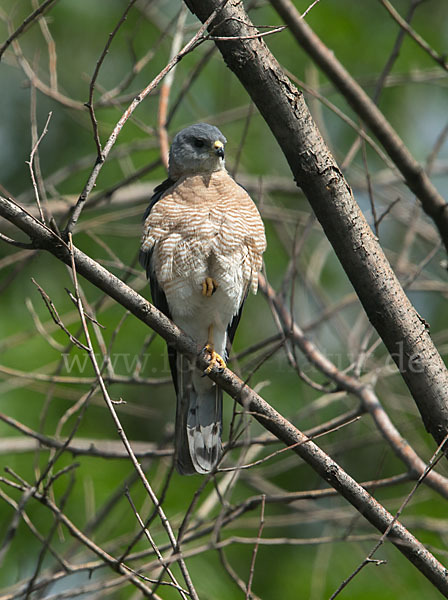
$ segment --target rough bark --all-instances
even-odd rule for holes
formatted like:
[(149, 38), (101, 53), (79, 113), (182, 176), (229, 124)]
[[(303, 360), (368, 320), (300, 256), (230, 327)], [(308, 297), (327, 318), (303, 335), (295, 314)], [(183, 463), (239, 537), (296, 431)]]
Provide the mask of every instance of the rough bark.
[[(356, 202), (349, 186), (316, 127), (301, 93), (292, 85), (262, 39), (253, 35), (258, 33), (245, 12), (242, 3), (237, 0), (228, 1), (208, 30), (217, 38), (216, 43), (226, 63), (245, 87), (276, 138), (289, 164), (296, 182), (303, 190), (335, 251), (363, 306), (369, 319), (381, 337), (415, 400), (426, 428), (440, 444), (448, 434), (448, 371), (431, 339), (425, 322), (421, 319), (408, 299)], [(222, 3), (218, 0), (187, 0), (188, 7), (203, 21)]]

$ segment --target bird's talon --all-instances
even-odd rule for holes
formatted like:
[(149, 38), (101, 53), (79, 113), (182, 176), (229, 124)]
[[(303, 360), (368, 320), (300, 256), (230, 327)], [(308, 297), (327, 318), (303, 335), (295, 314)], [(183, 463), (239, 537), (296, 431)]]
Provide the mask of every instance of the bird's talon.
[(213, 349), (209, 343), (204, 348), (204, 352), (209, 355), (210, 364), (208, 366), (204, 371), (204, 375), (208, 375), (215, 366), (221, 371), (226, 368), (226, 364), (223, 358), (217, 353)]
[(206, 277), (202, 284), (202, 295), (206, 296), (207, 297), (211, 297), (216, 291), (218, 287), (218, 285), (214, 279), (210, 277)]

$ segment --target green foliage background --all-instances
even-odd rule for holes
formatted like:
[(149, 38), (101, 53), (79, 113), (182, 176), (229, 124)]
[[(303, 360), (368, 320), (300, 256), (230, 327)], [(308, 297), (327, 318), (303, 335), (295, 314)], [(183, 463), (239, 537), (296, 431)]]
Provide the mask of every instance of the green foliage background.
[[(259, 182), (260, 193), (251, 192), (265, 218), (269, 245), (265, 258), (267, 277), (276, 290), (281, 285), (297, 231), (304, 231), (310, 210), (300, 191), (263, 194), (263, 180), (276, 177), (290, 180), (288, 166), (267, 126), (252, 107), (246, 93), (216, 51), (181, 103), (168, 129), (171, 135), (187, 124), (203, 120), (217, 124), (228, 138), (228, 166), (231, 171), (243, 143), (237, 175)], [(372, 548), (376, 533), (338, 497), (311, 502), (266, 506), (264, 537), (299, 538), (339, 537), (332, 544), (262, 545), (258, 551), (253, 589), (262, 599), (328, 598)], [(69, 271), (50, 255), (13, 249), (1, 243), (0, 365), (28, 373), (56, 373), (61, 354), (38, 333), (28, 305), (30, 300), (39, 319), (50, 328), (49, 316), (30, 277), (46, 289), (72, 333), (80, 332), (75, 308), (63, 288), (73, 288)], [(404, 81), (386, 86), (379, 104), (415, 157), (424, 163), (447, 121), (447, 75), (411, 40), (406, 38), (392, 72)], [(370, 94), (389, 55), (399, 29), (377, 0), (322, 0), (307, 16), (308, 23)], [(48, 13), (48, 23), (57, 48), (59, 90), (82, 104), (88, 99), (90, 77), (110, 33), (127, 5), (124, 0), (61, 0)], [(95, 148), (88, 111), (70, 109), (37, 91), (36, 110), (39, 133), (52, 110), (48, 132), (39, 147), (40, 164), (50, 200), (74, 204), (95, 161)], [(172, 36), (163, 33), (179, 10), (180, 3), (154, 1), (134, 7), (112, 44), (98, 78), (98, 91), (114, 88), (129, 72), (135, 60), (154, 48), (154, 55), (125, 92), (138, 92), (164, 67), (169, 58)], [(10, 51), (0, 66), (0, 178), (4, 190), (19, 201), (34, 205), (28, 165), (30, 150), (30, 84)], [(140, 239), (141, 219), (147, 200), (86, 208), (75, 236), (75, 245), (122, 277), (131, 264), (130, 284), (149, 298), (149, 291), (135, 261)], [(253, 374), (250, 385), (261, 388), (263, 397), (304, 431), (356, 405), (356, 400), (345, 395), (325, 396), (307, 387), (290, 367), (284, 353), (278, 351)], [(303, 327), (320, 317), (323, 307), (335, 305), (353, 291), (317, 224), (313, 225), (300, 256), (294, 300), (296, 318)], [(82, 530), (133, 473), (130, 461), (79, 457), (72, 477), (63, 474), (53, 485), (57, 503), (70, 488), (64, 511)], [(2, 371), (0, 411), (51, 437), (64, 413), (89, 389), (88, 385), (51, 384), (14, 377)], [(170, 447), (175, 401), (171, 383), (158, 386), (113, 384), (111, 397), (127, 401), (117, 409), (129, 439)], [(121, 132), (117, 146), (101, 172), (94, 195), (114, 187), (134, 171), (159, 159), (157, 116), (159, 98), (157, 91), (145, 100)], [(359, 422), (318, 441), (358, 481), (390, 476), (405, 470), (379, 436), (367, 415)], [(436, 599), (440, 594), (389, 544), (376, 554), (388, 564), (366, 567), (341, 594), (341, 598)], [(271, 491), (295, 491), (323, 487), (321, 480), (294, 455), (282, 454), (241, 478), (229, 500), (233, 505), (259, 492), (261, 474)], [(380, 372), (377, 390), (393, 420), (423, 458), (429, 459), (434, 449), (403, 383), (393, 368)], [(446, 502), (427, 488), (420, 488), (407, 509), (402, 521), (446, 563), (447, 555)], [(114, 335), (125, 310), (107, 301), (98, 315), (106, 345), (110, 343), (117, 358), (116, 373), (127, 375), (125, 356), (136, 357), (150, 332), (132, 317), (127, 317)], [(360, 348), (349, 346), (354, 327), (367, 327), (358, 304), (354, 301), (337, 313), (337, 325), (328, 320), (309, 334), (340, 368), (348, 367)], [(440, 250), (425, 268), (424, 280), (440, 284), (412, 289), (408, 293), (422, 316), (427, 320), (442, 352), (446, 350), (446, 299)], [(287, 30), (265, 39), (284, 68), (300, 81), (317, 82), (320, 92), (358, 123), (358, 118), (294, 42)], [(242, 593), (222, 569), (217, 552), (212, 549), (187, 561), (201, 599), (242, 598)], [(33, 573), (42, 546), (22, 521), (0, 569), (0, 586), (5, 589)], [(278, 332), (268, 304), (260, 294), (248, 300), (235, 343), (235, 353)], [(446, 0), (428, 0), (418, 9), (412, 25), (441, 55), (448, 50), (448, 5)], [(139, 528), (126, 500), (123, 496), (94, 532), (95, 543), (116, 548)], [(309, 96), (310, 105), (340, 163), (358, 134)], [(108, 440), (118, 437), (100, 394), (95, 394), (82, 418), (75, 437)], [(163, 504), (169, 519), (178, 526), (201, 481), (199, 477), (184, 478), (174, 474)], [(0, 453), (0, 467), (8, 467), (32, 483), (49, 459), (49, 451)], [(48, 49), (36, 24), (18, 39), (24, 55), (41, 78), (48, 82)], [(388, 218), (381, 228), (381, 241), (392, 263), (396, 259), (410, 224), (406, 218)], [(164, 342), (156, 338), (149, 347), (144, 377), (168, 377)], [(173, 100), (212, 42), (207, 42), (179, 63), (171, 94)], [(233, 544), (226, 549), (227, 558), (242, 579), (248, 579), (253, 545)], [(360, 181), (365, 176), (361, 152), (346, 173), (362, 208), (371, 220), (368, 196)], [(258, 508), (223, 530), (223, 535), (256, 536), (261, 513)], [(107, 138), (127, 104), (122, 101), (115, 106), (97, 109), (101, 139)], [(25, 511), (44, 537), (55, 522), (48, 509), (30, 500)], [(71, 575), (36, 599), (94, 582), (104, 571)], [(374, 493), (389, 510), (396, 510), (413, 484), (409, 482)], [(386, 207), (400, 194), (402, 204), (413, 203), (412, 196), (398, 184), (375, 189), (379, 206)], [(28, 1), (3, 0), (2, 10), (17, 27), (33, 8)], [(159, 491), (170, 468), (170, 459), (143, 462), (151, 483)], [(249, 13), (257, 25), (278, 25), (282, 22), (268, 3), (260, 3)], [(419, 265), (434, 243), (434, 235), (418, 236), (407, 265)], [(145, 517), (152, 509), (140, 484), (131, 484), (132, 499)], [(65, 334), (55, 327), (50, 336), (66, 350), (69, 362), (83, 353), (68, 346)], [(7, 533), (14, 510), (3, 501), (0, 510), (0, 539)], [(63, 554), (71, 544), (67, 531), (58, 527), (51, 545)], [(160, 165), (140, 179), (150, 188), (166, 176)], [(91, 284), (81, 282), (90, 307), (100, 301), (102, 295)], [(385, 166), (368, 147), (369, 172), (375, 177)], [(386, 352), (380, 344), (372, 356), (371, 371), (385, 365)], [(125, 586), (106, 597), (136, 598), (135, 587)], [(433, 178), (443, 194), (448, 191), (447, 169)], [(157, 519), (150, 529), (160, 546), (167, 541)], [(300, 364), (309, 376), (324, 384), (323, 378), (300, 356)], [(231, 365), (246, 374), (254, 367), (250, 358)], [(0, 436), (6, 440), (19, 432), (0, 422)], [(74, 461), (67, 452), (56, 462), (56, 472)], [(93, 557), (77, 548), (73, 562), (85, 562)], [(350, 533), (373, 536), (366, 540), (343, 541)], [(225, 409), (227, 433), (233, 407), (229, 398)], [(410, 2), (396, 0), (395, 7), (405, 15)], [(445, 143), (437, 159), (447, 165), (448, 149)], [(159, 588), (160, 597), (176, 598), (176, 591)], [(41, 571), (54, 565), (54, 559), (46, 553)], [(66, 437), (77, 420), (74, 415), (62, 430)], [(67, 174), (52, 184), (51, 176), (66, 168)], [(0, 23), (0, 43), (7, 37), (7, 25)], [(190, 36), (196, 21), (190, 14), (187, 20)], [(252, 423), (251, 435), (262, 434), (261, 427)], [(18, 502), (21, 493), (2, 487)], [(88, 362), (81, 376), (94, 376)], [(210, 482), (199, 502), (214, 490)], [(297, 1), (298, 10), (305, 10), (309, 2)], [(144, 538), (133, 550), (147, 549)], [(113, 257), (92, 234), (114, 251)], [(219, 506), (207, 518), (216, 519)], [(234, 451), (227, 467), (238, 457)]]

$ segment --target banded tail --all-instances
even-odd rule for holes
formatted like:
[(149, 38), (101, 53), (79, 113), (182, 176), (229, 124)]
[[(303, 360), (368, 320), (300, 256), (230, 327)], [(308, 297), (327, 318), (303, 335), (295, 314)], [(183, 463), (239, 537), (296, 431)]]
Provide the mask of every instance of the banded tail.
[(221, 457), (222, 451), (221, 433), (222, 429), (222, 390), (212, 381), (207, 377), (202, 377), (200, 372), (193, 368), (188, 359), (180, 354), (176, 356), (176, 384), (177, 402), (175, 432), (175, 461), (176, 467), (180, 474), (206, 474), (214, 470)]

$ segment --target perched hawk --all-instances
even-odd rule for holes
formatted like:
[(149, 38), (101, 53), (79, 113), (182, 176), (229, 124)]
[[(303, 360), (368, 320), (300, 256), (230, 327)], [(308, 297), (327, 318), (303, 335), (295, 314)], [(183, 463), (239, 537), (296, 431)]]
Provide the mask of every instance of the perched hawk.
[[(157, 187), (145, 214), (140, 259), (149, 279), (154, 304), (179, 327), (210, 352), (212, 363), (223, 367), (239, 321), (244, 301), (250, 288), (255, 294), (266, 243), (264, 227), (258, 210), (246, 191), (233, 180), (224, 167), (224, 146), (227, 140), (216, 127), (202, 123), (182, 129), (175, 137), (170, 150), (168, 179)], [(175, 439), (175, 462), (181, 474), (208, 473), (214, 469), (221, 456), (222, 406), (222, 390), (172, 347), (168, 347), (170, 366), (177, 396)]]

